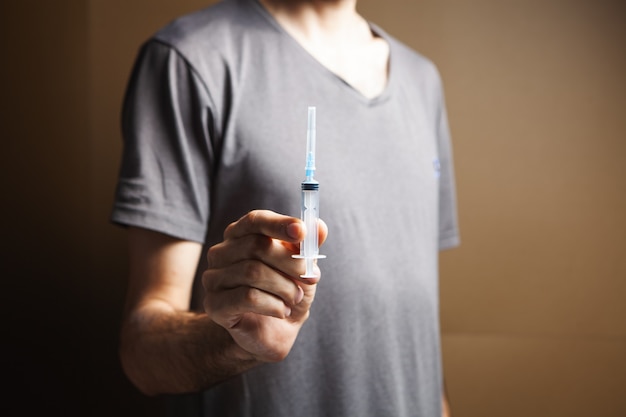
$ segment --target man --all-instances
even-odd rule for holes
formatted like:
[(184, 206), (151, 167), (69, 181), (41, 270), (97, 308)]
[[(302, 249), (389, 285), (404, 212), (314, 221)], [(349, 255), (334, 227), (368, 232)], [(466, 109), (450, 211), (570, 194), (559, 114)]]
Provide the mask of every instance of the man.
[[(125, 373), (147, 395), (171, 394), (178, 415), (255, 416), (435, 416), (443, 414), (437, 278), (438, 249), (458, 245), (452, 160), (442, 87), (434, 65), (361, 17), (356, 10), (356, 0), (228, 0), (176, 20), (157, 33), (141, 49), (128, 88), (123, 111), (124, 152), (112, 220), (129, 228), (130, 272), (126, 311), (122, 328), (120, 354)], [(323, 218), (318, 233), (327, 257), (316, 268), (317, 278), (301, 278), (305, 263), (292, 257), (307, 232), (298, 217), (305, 151), (307, 106), (317, 107), (317, 169)]]

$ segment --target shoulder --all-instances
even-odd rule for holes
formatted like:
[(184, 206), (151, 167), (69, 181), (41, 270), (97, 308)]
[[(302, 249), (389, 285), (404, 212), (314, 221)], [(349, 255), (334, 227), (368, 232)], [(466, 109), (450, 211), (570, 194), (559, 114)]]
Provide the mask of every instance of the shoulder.
[(209, 52), (215, 52), (226, 54), (237, 49), (245, 37), (250, 36), (249, 32), (263, 23), (255, 0), (224, 0), (194, 12), (178, 17), (155, 33), (151, 40), (159, 42), (168, 46), (175, 50), (181, 55), (193, 61), (194, 56), (200, 55), (204, 56)]

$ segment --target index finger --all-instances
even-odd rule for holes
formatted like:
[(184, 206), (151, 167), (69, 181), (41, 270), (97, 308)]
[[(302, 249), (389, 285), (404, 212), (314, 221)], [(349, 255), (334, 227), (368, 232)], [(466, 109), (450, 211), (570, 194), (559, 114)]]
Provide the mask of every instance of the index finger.
[(269, 210), (253, 210), (243, 216), (238, 220), (227, 227), (224, 232), (224, 239), (233, 239), (245, 236), (251, 234), (259, 234), (284, 241), (294, 243), (300, 242), (304, 237), (304, 226), (301, 220), (297, 218), (280, 214)]

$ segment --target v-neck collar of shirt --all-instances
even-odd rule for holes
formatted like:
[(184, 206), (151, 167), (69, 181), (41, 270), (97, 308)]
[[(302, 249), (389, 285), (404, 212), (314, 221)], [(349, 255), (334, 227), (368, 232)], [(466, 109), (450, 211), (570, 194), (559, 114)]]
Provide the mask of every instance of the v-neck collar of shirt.
[(376, 96), (370, 98), (366, 96), (340, 76), (332, 71), (318, 60), (308, 51), (290, 34), (285, 29), (263, 5), (257, 0), (248, 0), (265, 19), (286, 38), (296, 45), (297, 49), (301, 51), (305, 58), (311, 61), (311, 65), (315, 66), (332, 78), (341, 85), (343, 89), (347, 90), (348, 94), (352, 94), (356, 99), (367, 105), (375, 105), (386, 101), (391, 94), (395, 78), (394, 73), (394, 67), (392, 57), (394, 56), (393, 45), (386, 32), (376, 25), (368, 21), (368, 23), (373, 33), (385, 40), (389, 46), (388, 71), (387, 82), (382, 92)]

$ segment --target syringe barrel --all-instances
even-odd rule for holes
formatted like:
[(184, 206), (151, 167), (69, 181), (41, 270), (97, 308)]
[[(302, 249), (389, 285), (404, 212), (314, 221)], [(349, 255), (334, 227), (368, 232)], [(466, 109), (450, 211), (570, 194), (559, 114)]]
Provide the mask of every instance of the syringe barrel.
[(315, 182), (302, 182), (302, 196), (301, 217), (305, 224), (306, 230), (306, 234), (305, 239), (301, 242), (300, 251), (300, 255), (306, 258), (316, 258), (319, 252), (318, 239), (319, 200), (319, 183)]

